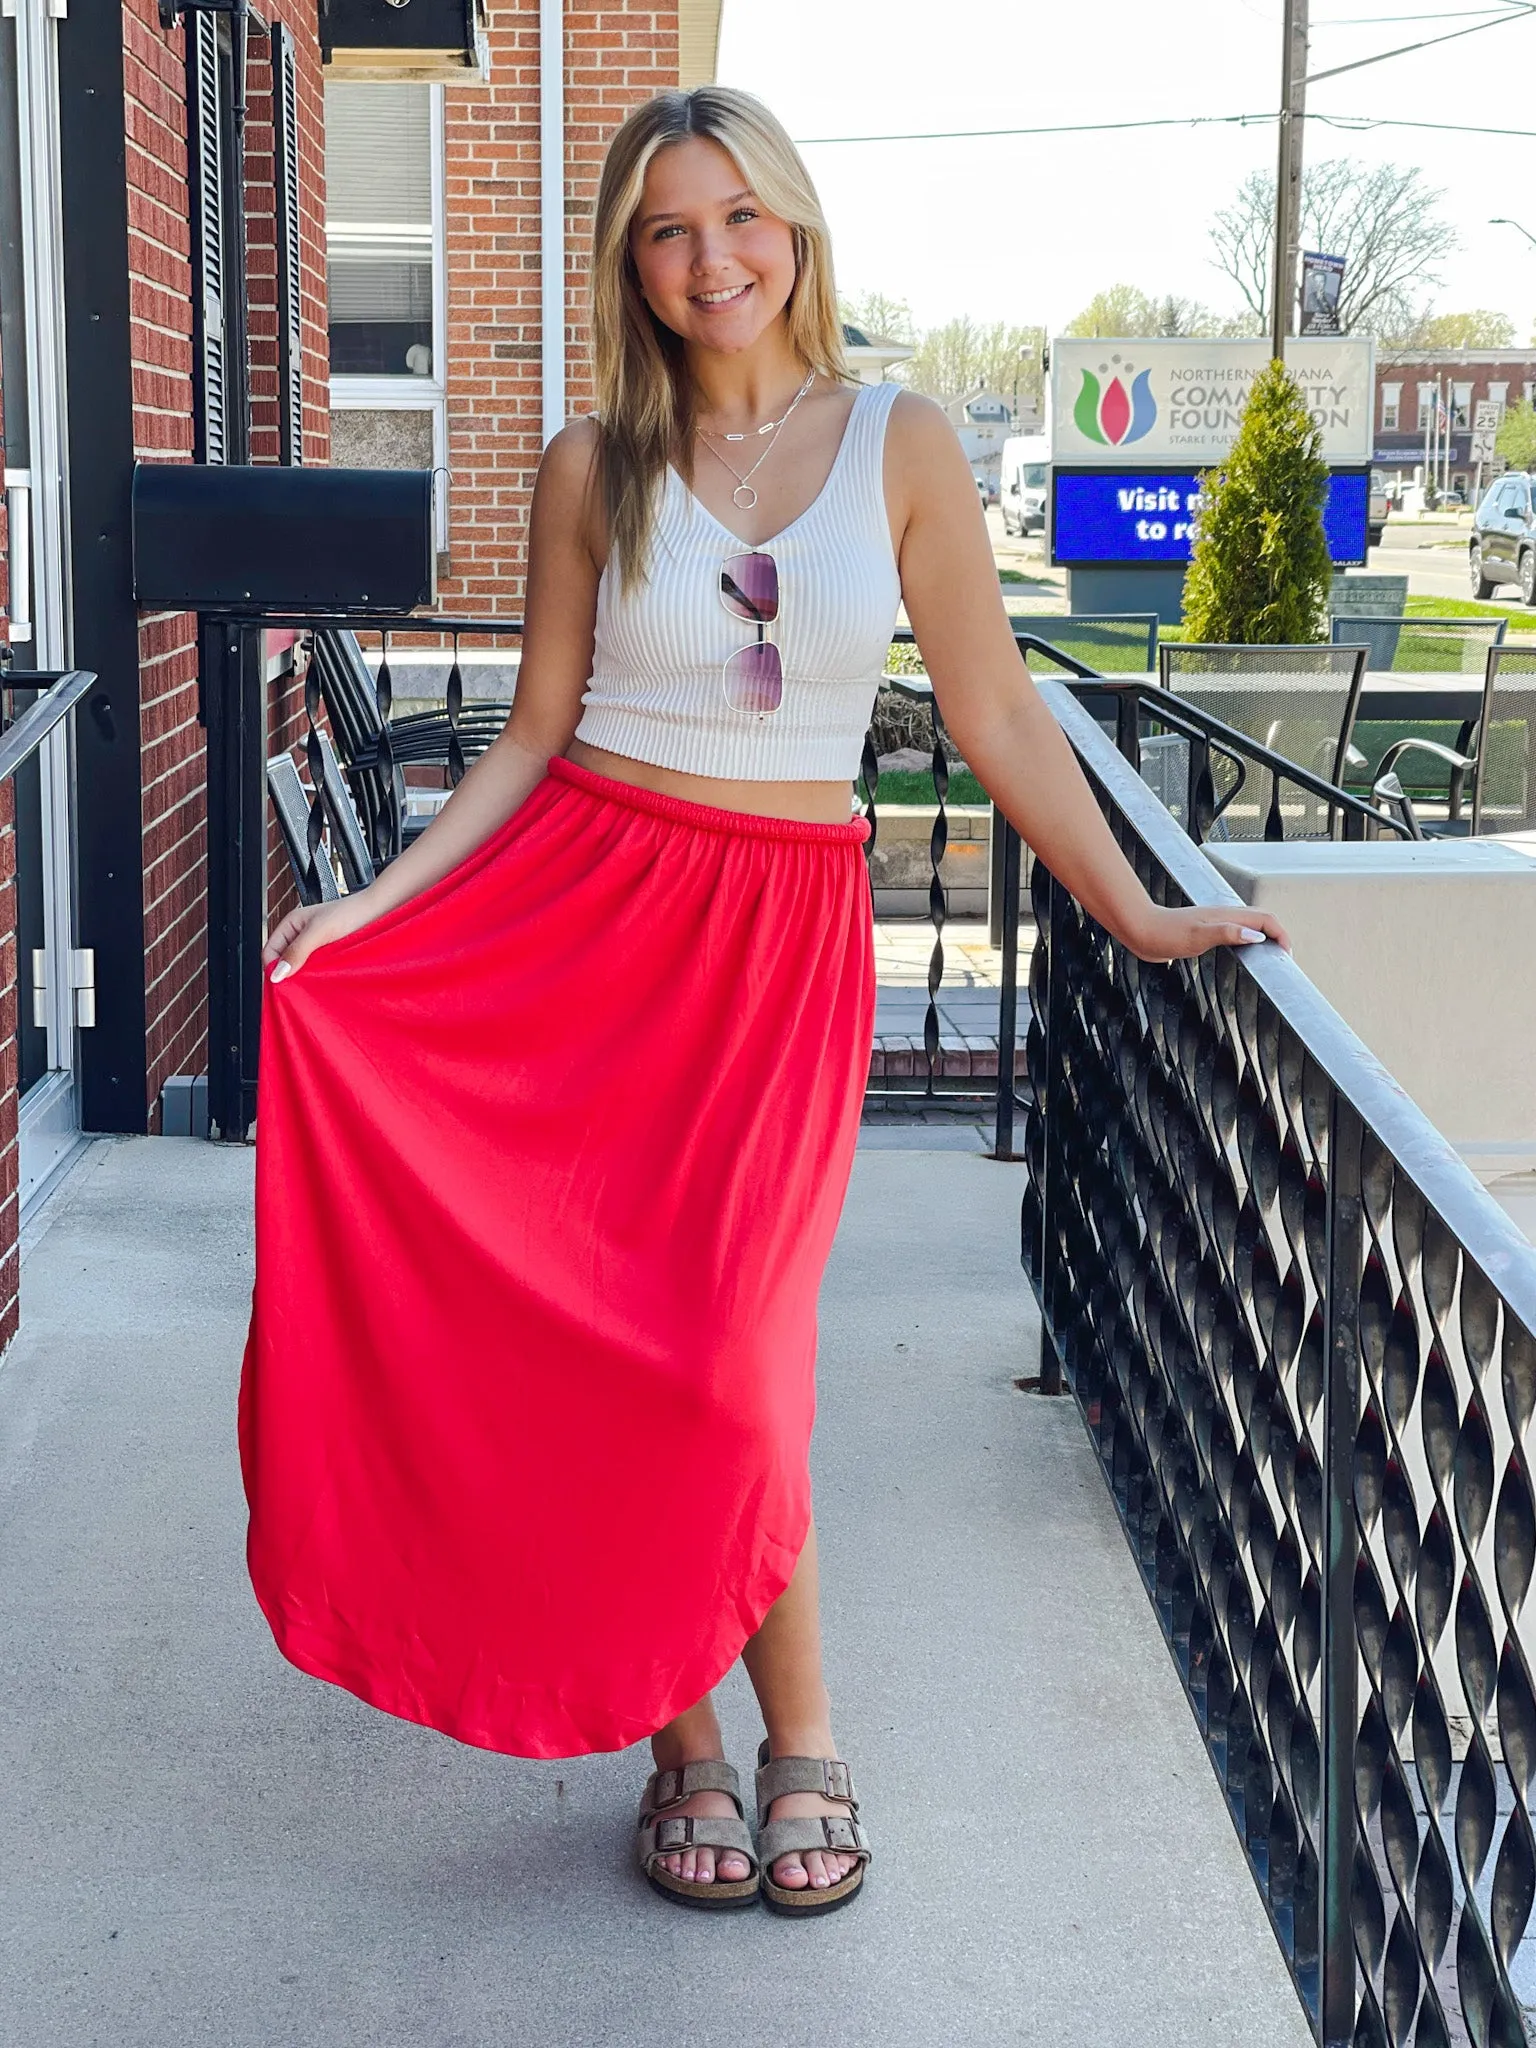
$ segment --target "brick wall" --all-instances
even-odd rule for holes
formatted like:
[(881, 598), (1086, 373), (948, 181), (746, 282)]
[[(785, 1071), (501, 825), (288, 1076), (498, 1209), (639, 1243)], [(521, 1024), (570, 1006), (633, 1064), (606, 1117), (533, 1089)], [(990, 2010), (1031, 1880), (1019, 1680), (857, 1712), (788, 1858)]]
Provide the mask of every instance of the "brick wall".
[[(439, 587), (444, 609), (516, 612), (522, 599), (528, 506), (542, 446), (538, 105), (539, 53), (536, 10), (525, 1), (492, 14), (492, 82), (488, 88), (447, 91), (445, 127), (448, 310), (447, 379), (450, 493), (449, 573)], [(677, 7), (643, 2), (634, 6), (570, 7), (566, 13), (567, 411), (574, 415), (591, 410), (586, 291), (591, 216), (601, 159), (611, 133), (632, 105), (678, 83)]]
[[(206, 825), (204, 735), (198, 716), (196, 621), (188, 614), (143, 615), (140, 624), (148, 1082), (151, 1128), (158, 1128), (158, 1094), (167, 1076), (206, 1070)], [(194, 409), (184, 33), (161, 31), (154, 0), (124, 0), (125, 86), (136, 456), (142, 460), (192, 460)], [(267, 42), (253, 32), (249, 44), (246, 202), (248, 229), (254, 460), (276, 457), (276, 326), (271, 84)], [(287, 0), (271, 12), (295, 29), (300, 105), (306, 459), (323, 461), (328, 453), (323, 252), (323, 91), (312, 0)], [(295, 730), (297, 692), (291, 680), (278, 680), (269, 707), (273, 751)], [(286, 872), (274, 861), (275, 887), (286, 887)]]

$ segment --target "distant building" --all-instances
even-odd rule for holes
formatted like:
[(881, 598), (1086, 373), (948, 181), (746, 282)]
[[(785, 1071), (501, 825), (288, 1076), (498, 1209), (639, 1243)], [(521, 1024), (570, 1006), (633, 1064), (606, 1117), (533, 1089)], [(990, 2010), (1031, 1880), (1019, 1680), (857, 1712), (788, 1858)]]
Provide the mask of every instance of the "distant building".
[(912, 346), (895, 342), (871, 339), (855, 326), (844, 324), (842, 331), (845, 355), (849, 367), (861, 383), (876, 384), (885, 381), (890, 370), (897, 365), (910, 359), (915, 352)]
[(1010, 402), (997, 393), (979, 389), (951, 399), (943, 409), (955, 427), (974, 476), (986, 489), (989, 500), (996, 500), (1000, 491), (1003, 442), (1019, 429)]
[[(1536, 346), (1520, 349), (1445, 349), (1421, 351), (1380, 351), (1377, 363), (1373, 460), (1391, 488), (1423, 480), (1427, 433), (1432, 431), (1438, 393), (1447, 414), (1441, 434), (1442, 448), (1448, 436), (1449, 461), (1440, 468), (1452, 487), (1469, 496), (1477, 483), (1478, 465), (1472, 450), (1472, 432), (1478, 403), (1490, 400), (1504, 406), (1536, 400)], [(1483, 464), (1484, 481), (1491, 466)]]

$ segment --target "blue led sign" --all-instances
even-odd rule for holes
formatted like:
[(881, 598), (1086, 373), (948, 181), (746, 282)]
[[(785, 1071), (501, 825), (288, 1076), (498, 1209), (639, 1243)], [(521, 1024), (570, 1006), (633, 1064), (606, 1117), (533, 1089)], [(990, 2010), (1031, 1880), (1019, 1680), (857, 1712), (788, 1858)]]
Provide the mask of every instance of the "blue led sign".
[[(1199, 503), (1199, 475), (1181, 471), (1129, 471), (1105, 468), (1088, 471), (1054, 469), (1052, 473), (1052, 562), (1065, 566), (1180, 564), (1189, 559), (1192, 522)], [(1343, 564), (1365, 561), (1369, 482), (1366, 471), (1332, 471), (1323, 514), (1332, 561)]]

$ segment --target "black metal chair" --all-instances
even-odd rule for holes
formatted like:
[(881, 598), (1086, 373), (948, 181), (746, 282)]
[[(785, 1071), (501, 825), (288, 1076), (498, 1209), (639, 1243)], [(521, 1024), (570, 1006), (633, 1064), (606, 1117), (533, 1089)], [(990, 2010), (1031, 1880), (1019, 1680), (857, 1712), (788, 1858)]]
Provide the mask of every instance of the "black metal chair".
[[(1368, 651), (1365, 645), (1300, 644), (1275, 646), (1164, 642), (1159, 649), (1160, 686), (1335, 786), (1341, 786), (1351, 761), (1352, 741)], [(1231, 839), (1263, 838), (1274, 827), (1256, 785), (1252, 791), (1216, 788), (1218, 818), (1211, 837)], [(1295, 785), (1287, 787), (1285, 838), (1335, 837), (1340, 817), (1336, 807)], [(1217, 756), (1212, 773), (1239, 774), (1236, 766)], [(1166, 770), (1173, 785), (1179, 781), (1180, 768), (1170, 760)]]
[[(1051, 614), (1011, 611), (1009, 615), (1016, 634), (1027, 633), (1081, 665), (1102, 674), (1151, 673), (1157, 670), (1159, 621), (1156, 614)], [(1075, 673), (1066, 663), (1056, 665), (1036, 647), (1028, 653), (1031, 667), (1044, 677)]]
[[(1417, 838), (1471, 837), (1536, 830), (1536, 767), (1531, 754), (1536, 741), (1536, 649), (1494, 644), (1486, 647), (1484, 688), (1478, 720), (1462, 729), (1460, 746), (1451, 747), (1424, 735), (1408, 735), (1394, 742), (1383, 754), (1371, 789), (1374, 800), (1399, 814)], [(1412, 760), (1416, 785), (1420, 764), (1428, 762), (1445, 775), (1443, 817), (1423, 817), (1422, 808), (1437, 799), (1405, 789), (1400, 764)], [(1470, 784), (1471, 809), (1465, 809)]]
[(290, 754), (282, 753), (267, 760), (267, 779), (269, 794), (291, 865), (301, 903), (310, 904), (338, 900), (342, 894), (324, 844), (317, 847), (312, 871), (308, 843), (311, 797)]
[(1435, 618), (1385, 614), (1354, 616), (1335, 614), (1330, 616), (1330, 637), (1333, 644), (1367, 645), (1367, 671), (1481, 673), (1487, 647), (1503, 643), (1509, 622), (1504, 618)]

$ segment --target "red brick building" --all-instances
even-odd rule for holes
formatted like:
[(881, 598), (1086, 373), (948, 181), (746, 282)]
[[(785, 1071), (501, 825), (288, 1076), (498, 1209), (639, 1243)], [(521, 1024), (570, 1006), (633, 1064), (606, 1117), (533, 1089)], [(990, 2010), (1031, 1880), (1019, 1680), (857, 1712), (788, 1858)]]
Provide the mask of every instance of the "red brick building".
[[(99, 679), (71, 721), (0, 793), (0, 1345), (16, 1327), (18, 1217), (67, 1167), (85, 1132), (158, 1132), (171, 1102), (185, 1116), (188, 1092), (165, 1085), (209, 1070), (210, 919), (235, 884), (225, 844), (233, 793), (223, 752), (233, 719), (260, 720), (263, 753), (297, 739), (303, 704), (288, 635), (268, 635), (247, 695), (228, 699), (209, 633), (192, 614), (141, 611), (134, 602), (130, 490), (135, 462), (384, 464), (439, 468), (439, 593), (444, 606), (516, 613), (530, 483), (548, 431), (589, 402), (583, 313), (586, 234), (601, 149), (625, 108), (659, 88), (711, 75), (719, 0), (654, 0), (599, 9), (545, 0), (465, 11), (468, 61), (454, 65), (343, 37), (338, 24), (371, 13), (382, 46), (408, 17), (373, 0), (330, 1), (323, 52), (314, 0), (255, 0), (247, 17), (203, 5), (163, 20), (156, 0), (57, 11), (48, 0), (19, 0), (0, 19), (0, 358), (7, 520), (0, 528), (0, 581), (15, 672), (91, 669)], [(270, 835), (266, 912), (285, 906), (288, 870)]]
[[(1490, 403), (1499, 410), (1536, 400), (1536, 347), (1520, 349), (1479, 349), (1381, 352), (1378, 356), (1373, 462), (1391, 484), (1408, 485), (1423, 479), (1427, 464), (1444, 485), (1470, 498), (1479, 481), (1479, 464), (1473, 437), (1480, 404)], [(1484, 460), (1480, 473), (1485, 482), (1491, 466)]]

